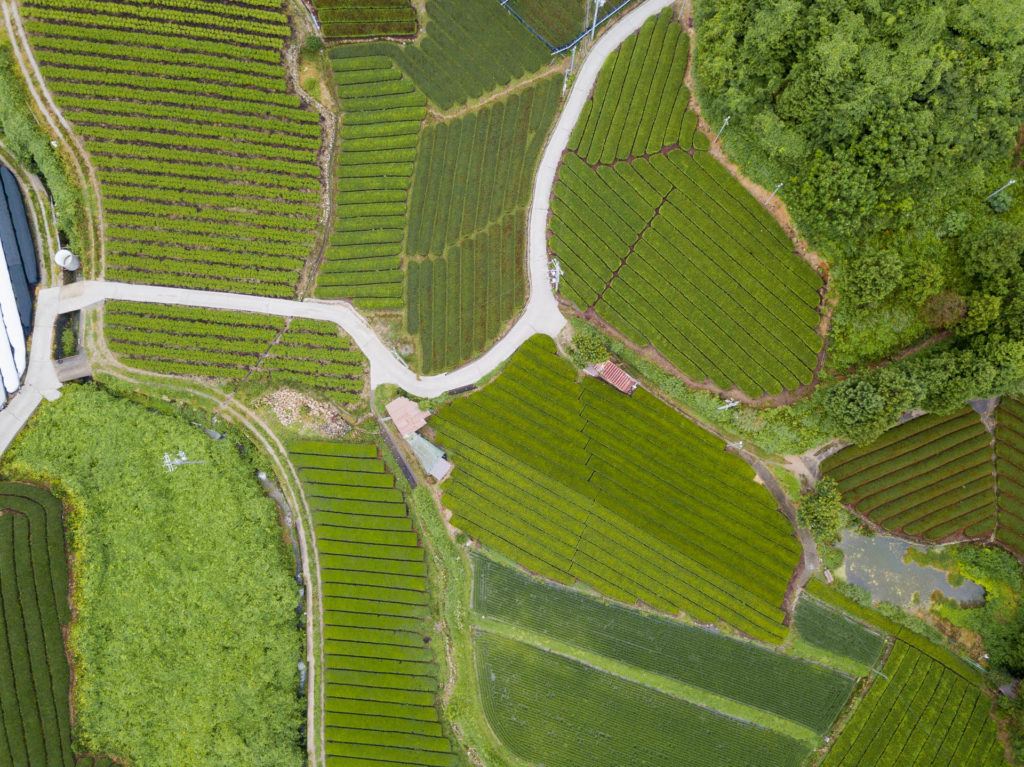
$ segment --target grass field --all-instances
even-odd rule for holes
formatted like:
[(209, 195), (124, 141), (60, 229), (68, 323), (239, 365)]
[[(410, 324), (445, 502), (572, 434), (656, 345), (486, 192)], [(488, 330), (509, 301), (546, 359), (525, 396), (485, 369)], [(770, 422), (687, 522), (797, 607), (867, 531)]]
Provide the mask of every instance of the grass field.
[(452, 367), (482, 352), (524, 303), (525, 220), (534, 169), (561, 97), (561, 78), (552, 77), (485, 108), (452, 121), (432, 124), (423, 133), (413, 187), (406, 249), (409, 254), (407, 328), (418, 337), (423, 369), (428, 373)]
[(937, 541), (960, 537), (981, 538), (991, 535), (997, 526), (991, 438), (975, 411), (968, 408), (950, 416), (925, 416), (911, 420), (889, 431), (870, 445), (846, 448), (822, 463), (823, 473), (839, 481), (844, 501), (860, 514), (888, 530), (930, 541)]
[(1000, 402), (997, 412), (996, 449), (998, 525), (995, 539), (1019, 557), (1024, 557), (1024, 405), (1020, 400), (1004, 397)]
[(413, 37), (418, 30), (417, 13), (410, 0), (313, 0), (324, 36), (328, 41), (377, 37)]
[[(495, 90), (550, 64), (550, 51), (495, 0), (431, 0), (424, 36), (413, 45), (400, 46), (384, 43), (372, 43), (358, 47), (361, 51), (392, 56), (405, 73), (429, 99), (441, 109), (446, 110)], [(330, 56), (346, 55), (343, 48), (333, 48)]]
[(793, 244), (767, 211), (707, 152), (698, 151), (705, 141), (687, 107), (689, 96), (684, 86), (687, 39), (668, 11), (648, 22), (603, 68), (594, 94), (578, 124), (560, 170), (551, 209), (549, 248), (565, 269), (560, 291), (581, 309), (592, 309), (637, 344), (653, 346), (688, 376), (751, 395), (776, 394), (811, 382), (822, 340), (818, 333), (821, 277), (793, 253)]
[(966, 767), (1002, 767), (1005, 763), (1002, 746), (996, 738), (995, 727), (989, 715), (993, 703), (979, 688), (929, 656), (901, 641), (897, 641), (883, 669), (883, 674), (876, 677), (869, 692), (838, 737), (822, 767), (851, 767), (857, 765), (876, 767), (923, 767), (927, 765), (954, 765)]
[(660, 692), (523, 643), (483, 632), (475, 635), (477, 671), (485, 713), (499, 739), (520, 758), (551, 767), (621, 767), (628, 764), (649, 767), (677, 767), (682, 763), (696, 767), (735, 767), (739, 764), (780, 767), (801, 764), (807, 749), (797, 741), (718, 714)]
[(0, 764), (69, 767), (75, 763), (72, 755), (69, 698), (70, 675), (61, 632), (69, 624), (68, 577), (61, 504), (51, 494), (33, 486), (6, 482), (0, 484), (0, 639), (0, 748)]
[(500, 377), (479, 392), (453, 401), (430, 420), (457, 469), (446, 485), (444, 504), (454, 512), (453, 524), (532, 570), (565, 583), (579, 580), (616, 599), (631, 603), (640, 600), (668, 613), (683, 611), (697, 621), (726, 624), (767, 642), (784, 638), (782, 602), (800, 551), (789, 524), (764, 488), (752, 482), (752, 470), (740, 459), (725, 452), (723, 444), (642, 390), (628, 398), (593, 378), (577, 385), (575, 368), (557, 356), (550, 338), (532, 338), (513, 356)]
[(108, 347), (128, 366), (153, 372), (212, 378), (236, 384), (255, 384), (276, 388), (287, 386), (323, 395), (340, 404), (359, 401), (362, 397), (367, 364), (361, 352), (333, 323), (230, 311), (112, 301), (106, 304), (104, 326)]
[[(58, 400), (43, 404), (3, 457), (7, 474), (55, 477), (76, 501), (69, 514), (76, 615), (69, 639), (75, 670), (75, 741), (86, 753), (115, 755), (128, 764), (160, 767), (185, 763), (199, 767), (264, 763), (292, 767), (303, 764), (304, 701), (296, 695), (304, 644), (294, 608), (301, 602), (290, 545), (286, 546), (276, 506), (262, 493), (251, 456), (231, 439), (213, 440), (184, 418), (158, 413), (89, 385), (67, 385)], [(169, 472), (162, 461), (164, 453), (185, 452), (191, 463)], [(28, 760), (15, 764), (50, 765), (50, 760)]]
[(60, 107), (83, 139), (101, 182), (107, 242), (106, 275), (110, 279), (292, 297), (315, 238), (318, 215), (320, 126), (314, 113), (303, 109), (297, 96), (288, 92), (280, 52), (291, 31), (278, 1), (248, 0), (228, 4), (201, 0), (185, 3), (152, 3), (141, 0), (29, 0), (24, 3), (26, 26), (43, 74)]
[(350, 298), (363, 308), (399, 308), (404, 305), (401, 256), (406, 224), (407, 202), (421, 124), (426, 114), (425, 99), (387, 56), (359, 54), (359, 47), (346, 46), (335, 50), (332, 59), (340, 107), (344, 110), (336, 170), (335, 228), (317, 282), (316, 294), (323, 298)]
[(478, 613), (532, 631), (565, 643), (795, 721), (821, 734), (828, 730), (853, 691), (852, 678), (747, 642), (598, 600), (579, 592), (542, 582), (480, 555), (474, 557), (473, 609)]
[(843, 613), (805, 595), (799, 599), (795, 613), (795, 627), (798, 634), (808, 644), (868, 666), (874, 666), (881, 654), (885, 641), (883, 635), (866, 627)]
[(288, 447), (313, 515), (323, 588), (327, 694), (326, 705), (327, 766), (385, 764), (448, 767), (459, 763), (441, 723), (436, 697), (438, 690), (437, 668), (430, 640), (430, 611), (427, 593), (427, 563), (403, 497), (375, 445), (322, 442), (294, 442)]

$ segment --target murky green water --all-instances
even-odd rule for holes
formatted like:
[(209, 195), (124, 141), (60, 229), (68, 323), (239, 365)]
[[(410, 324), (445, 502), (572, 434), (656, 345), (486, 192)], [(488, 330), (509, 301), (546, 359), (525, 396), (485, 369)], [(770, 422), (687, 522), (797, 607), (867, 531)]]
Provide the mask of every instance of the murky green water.
[(890, 536), (865, 536), (846, 530), (838, 546), (845, 554), (845, 578), (851, 583), (862, 586), (870, 591), (875, 601), (886, 601), (906, 607), (913, 603), (914, 593), (918, 594), (922, 607), (930, 602), (932, 593), (937, 590), (949, 597), (965, 603), (984, 601), (984, 589), (976, 583), (966, 580), (959, 586), (951, 586), (944, 571), (904, 561), (904, 556), (909, 547), (921, 550), (925, 548)]

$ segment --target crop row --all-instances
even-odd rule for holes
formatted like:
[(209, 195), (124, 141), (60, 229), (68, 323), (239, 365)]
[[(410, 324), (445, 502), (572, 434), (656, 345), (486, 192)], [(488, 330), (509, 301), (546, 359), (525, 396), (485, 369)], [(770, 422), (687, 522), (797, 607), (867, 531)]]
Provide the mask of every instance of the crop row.
[(688, 111), (689, 92), (685, 84), (688, 52), (688, 37), (674, 18), (670, 8), (645, 23), (637, 34), (628, 39), (609, 59), (602, 69), (594, 93), (576, 127), (569, 146), (589, 163), (610, 163), (657, 152), (666, 147), (678, 145), (687, 150), (692, 146), (696, 117)]
[(504, 4), (513, 10), (554, 49), (568, 44), (584, 31), (587, 22), (591, 17), (590, 10), (576, 0), (509, 0)]
[(332, 323), (223, 311), (170, 306), (158, 308), (126, 302), (109, 302), (105, 314), (105, 332), (108, 345), (124, 361), (134, 367), (154, 372), (235, 380), (246, 379), (274, 388), (288, 386), (323, 394), (342, 404), (357, 400), (362, 392), (366, 369), (364, 357)]
[(484, 711), (494, 733), (520, 759), (553, 767), (615, 767), (641, 763), (650, 767), (678, 767), (682, 753), (686, 764), (696, 767), (734, 767), (741, 764), (755, 763), (794, 767), (807, 755), (807, 748), (799, 742), (596, 669), (582, 663), (494, 634), (482, 631), (475, 636), (477, 675)]
[(336, 170), (336, 226), (317, 284), (317, 295), (326, 298), (350, 298), (363, 307), (392, 308), (402, 307), (402, 271), (400, 258), (405, 229), (408, 192), (421, 123), (425, 115), (425, 99), (389, 58), (382, 56), (350, 55), (333, 59), (339, 101), (346, 114), (340, 133), (340, 147)]
[(840, 734), (824, 762), (824, 767), (869, 764), (878, 767), (910, 767), (939, 764), (984, 767), (1004, 765), (1002, 745), (996, 737), (995, 728), (989, 716), (991, 701), (982, 691), (915, 648), (903, 642), (896, 642), (882, 673), (873, 680), (870, 691)]
[(523, 259), (519, 255), (524, 236), (521, 215), (514, 213), (478, 235), (450, 248), (445, 256), (409, 261), (407, 283), (408, 298), (407, 325), (409, 332), (418, 336), (423, 371), (428, 373), (453, 367), (481, 353), (498, 335), (524, 301)]
[(801, 639), (814, 646), (843, 657), (849, 658), (866, 666), (873, 666), (878, 660), (884, 645), (884, 636), (866, 627), (843, 613), (803, 594), (798, 602), (795, 613), (795, 627)]
[[(546, 570), (575, 576), (626, 602), (642, 598), (672, 611), (682, 609), (704, 621), (721, 620), (759, 638), (782, 637), (780, 604), (799, 552), (791, 531), (764, 490), (749, 481), (749, 468), (666, 407), (639, 392), (627, 401), (594, 380), (578, 386), (571, 369), (540, 337), (525, 344), (510, 361), (502, 375), (481, 393), (454, 401), (432, 420), (441, 440), (454, 457), (456, 472), (444, 501), (462, 520), (547, 565)], [(583, 508), (579, 530), (559, 516)], [(529, 471), (530, 484), (517, 482), (516, 475)]]
[(451, 743), (442, 728), (435, 698), (438, 688), (437, 669), (430, 640), (426, 560), (399, 489), (374, 445), (303, 441), (289, 445), (291, 458), (303, 483), (313, 516), (323, 592), (326, 691), (325, 716), (328, 763), (333, 755), (413, 765), (456, 765)]
[(69, 703), (70, 676), (61, 633), (69, 621), (67, 557), (65, 553), (62, 508), (51, 494), (34, 487), (12, 483), (0, 483), (0, 634), (5, 638), (0, 644), (0, 740), (0, 760), (10, 764), (40, 764), (68, 767), (73, 765)]
[(950, 416), (929, 415), (913, 419), (896, 427), (871, 444), (846, 448), (823, 462), (823, 471), (838, 481), (844, 500), (858, 512), (887, 529), (931, 540), (947, 539), (953, 536), (983, 537), (991, 534), (996, 524), (996, 504), (991, 437), (977, 414), (968, 407)]
[[(443, 111), (496, 89), (548, 65), (550, 61), (550, 51), (494, 0), (432, 0), (424, 37), (415, 45), (398, 46), (386, 43), (367, 44), (364, 50), (391, 56), (424, 94)], [(336, 48), (330, 55), (340, 57), (347, 54)]]
[[(578, 648), (765, 710), (822, 732), (828, 729), (853, 690), (853, 680), (843, 675), (748, 642), (598, 600), (577, 591), (553, 586), (482, 556), (474, 556), (473, 609), (479, 613)], [(882, 649), (880, 636), (876, 652)]]
[(416, 34), (418, 27), (416, 11), (409, 0), (374, 0), (356, 3), (349, 0), (313, 0), (324, 35), (329, 40), (357, 39), (359, 38), (412, 36)]
[(998, 522), (996, 539), (1019, 557), (1024, 557), (1024, 406), (1019, 399), (1006, 397), (1001, 400), (997, 411), (996, 444), (996, 457), (998, 500)]
[(439, 255), (449, 246), (486, 228), (512, 211), (525, 208), (537, 159), (560, 99), (560, 79), (550, 76), (528, 89), (450, 122), (437, 123), (425, 129), (413, 186), (407, 249), (411, 255)]
[[(109, 224), (108, 276), (127, 280), (284, 296), (293, 294), (299, 268), (313, 246), (317, 218), (319, 121), (287, 87), (280, 63), (280, 47), (291, 32), (279, 8), (185, 0), (170, 2), (35, 0), (26, 4), (27, 25), (46, 80), (82, 138), (99, 172)], [(194, 253), (214, 248), (225, 252), (226, 258), (211, 263), (199, 258), (153, 257), (146, 246), (151, 242)], [(294, 268), (261, 269), (263, 258), (293, 258)]]
[(809, 382), (821, 342), (817, 332), (817, 294), (811, 283), (817, 278), (806, 268), (791, 270), (789, 262), (799, 263), (751, 213), (683, 151), (630, 164), (592, 170), (570, 153), (563, 162), (552, 208), (552, 249), (568, 272), (563, 283), (640, 344), (651, 343), (688, 374), (698, 378), (709, 378), (725, 388), (735, 385), (750, 393), (782, 391)]

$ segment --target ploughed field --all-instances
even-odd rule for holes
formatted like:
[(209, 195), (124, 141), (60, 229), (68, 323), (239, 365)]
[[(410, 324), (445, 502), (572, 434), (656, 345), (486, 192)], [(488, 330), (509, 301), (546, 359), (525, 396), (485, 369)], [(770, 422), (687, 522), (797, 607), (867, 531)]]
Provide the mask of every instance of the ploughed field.
[(125, 365), (149, 372), (216, 379), (232, 386), (245, 384), (276, 388), (287, 386), (324, 396), (341, 405), (361, 401), (366, 374), (366, 361), (359, 349), (333, 323), (232, 311), (112, 301), (105, 306), (104, 330), (108, 346)]
[(821, 277), (793, 252), (793, 245), (768, 212), (707, 151), (707, 140), (696, 128), (696, 115), (688, 110), (689, 94), (684, 82), (689, 41), (670, 9), (644, 24), (605, 64), (564, 156), (551, 206), (549, 249), (565, 270), (560, 292), (581, 310), (591, 310), (639, 346), (651, 345), (687, 376), (755, 396), (778, 393), (811, 383), (822, 341), (818, 331)]
[(454, 400), (429, 421), (456, 468), (445, 487), (444, 505), (453, 512), (452, 524), (533, 571), (564, 583), (580, 581), (628, 604), (640, 601), (669, 613), (682, 612), (702, 623), (721, 623), (764, 641), (781, 642), (785, 635), (782, 603), (801, 551), (790, 526), (765, 488), (752, 482), (753, 472), (743, 460), (726, 452), (725, 445), (641, 389), (629, 398), (594, 378), (577, 382), (574, 367), (558, 356), (550, 338), (536, 336), (519, 349), (498, 378), (477, 393)]
[(868, 445), (847, 447), (822, 462), (822, 471), (838, 481), (845, 503), (863, 517), (891, 532), (932, 543), (959, 539), (994, 540), (1018, 556), (1024, 556), (1024, 490), (1024, 473), (1024, 407), (1019, 400), (1004, 396), (996, 409), (994, 435), (988, 431), (980, 416), (969, 407), (948, 416), (926, 415), (912, 419), (890, 430)]
[(110, 279), (291, 297), (315, 240), (321, 186), (317, 158), (321, 142), (319, 120), (287, 87), (280, 52), (291, 32), (280, 4), (273, 0), (240, 0), (231, 4), (209, 0), (157, 4), (140, 0), (28, 0), (23, 4), (27, 31), (49, 88), (84, 144), (99, 176), (106, 227), (106, 277)]
[(437, 703), (438, 675), (430, 629), (430, 610), (427, 593), (427, 564), (402, 493), (376, 445), (299, 441), (289, 444), (291, 461), (298, 471), (313, 517), (323, 596), (326, 693), (325, 712), (327, 767), (367, 764), (409, 765), (419, 767), (452, 767), (459, 763), (444, 729)]

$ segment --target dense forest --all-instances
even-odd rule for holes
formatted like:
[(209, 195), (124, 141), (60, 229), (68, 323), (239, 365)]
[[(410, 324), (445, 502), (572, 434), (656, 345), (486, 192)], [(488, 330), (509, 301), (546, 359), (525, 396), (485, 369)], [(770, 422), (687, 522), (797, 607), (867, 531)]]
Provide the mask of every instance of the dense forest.
[[(770, 189), (776, 185), (802, 233), (829, 263), (835, 309), (830, 336), (831, 373), (839, 380), (820, 389), (810, 404), (821, 415), (823, 430), (862, 441), (873, 437), (913, 406), (949, 412), (966, 398), (1018, 389), (1024, 379), (1024, 189), (1021, 152), (1024, 133), (1024, 18), (1017, 0), (703, 0), (697, 4), (696, 78), (705, 117), (715, 128), (730, 118), (722, 139), (725, 150), (751, 176)], [(887, 367), (865, 367), (922, 340), (928, 349)]]

